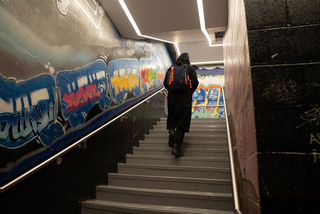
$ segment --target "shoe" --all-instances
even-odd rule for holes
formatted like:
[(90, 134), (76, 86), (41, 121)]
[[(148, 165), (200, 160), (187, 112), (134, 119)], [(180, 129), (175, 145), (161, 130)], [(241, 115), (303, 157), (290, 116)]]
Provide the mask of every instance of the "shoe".
[(183, 156), (180, 146), (181, 146), (181, 143), (177, 141), (174, 143), (174, 147), (173, 147), (171, 152), (175, 157), (179, 157)]
[(173, 129), (172, 128), (169, 132), (169, 139), (168, 144), (170, 148), (173, 148), (174, 146), (174, 135), (175, 133)]

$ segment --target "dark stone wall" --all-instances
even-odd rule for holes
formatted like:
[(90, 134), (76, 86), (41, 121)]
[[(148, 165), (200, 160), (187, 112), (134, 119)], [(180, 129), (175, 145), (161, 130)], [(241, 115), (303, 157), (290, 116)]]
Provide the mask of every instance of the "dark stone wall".
[(320, 165), (319, 153), (320, 149), (320, 49), (320, 0), (244, 0), (247, 26), (254, 105), (256, 129), (256, 140), (258, 152), (258, 170), (260, 203), (261, 213), (320, 213), (320, 181), (319, 177)]
[(234, 161), (238, 191), (240, 202), (239, 210), (245, 214), (250, 213), (259, 214), (259, 195), (258, 182), (257, 159), (257, 148), (255, 134), (254, 107), (252, 93), (252, 83), (250, 65), (249, 51), (244, 3), (243, 0), (229, 0), (228, 19), (228, 29), (224, 37), (224, 60), (225, 80), (228, 116), (231, 131)]

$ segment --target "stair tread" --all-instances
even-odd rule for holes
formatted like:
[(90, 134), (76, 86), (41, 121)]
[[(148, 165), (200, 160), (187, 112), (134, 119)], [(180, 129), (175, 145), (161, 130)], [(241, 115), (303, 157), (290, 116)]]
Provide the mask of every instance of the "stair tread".
[(196, 166), (198, 167), (190, 166), (179, 166), (161, 165), (157, 165), (139, 164), (132, 164), (124, 163), (120, 163), (117, 165), (124, 167), (139, 167), (155, 169), (160, 168), (164, 169), (181, 170), (201, 171), (210, 171), (221, 172), (225, 172), (230, 173), (230, 169), (229, 168), (213, 167), (204, 167)]
[[(207, 148), (203, 149), (195, 148), (191, 148), (192, 151), (196, 151), (200, 152), (202, 151), (206, 152), (219, 153), (228, 153), (228, 149), (227, 148), (225, 149), (217, 149)], [(134, 147), (134, 150), (158, 150), (162, 151), (171, 150), (171, 148), (166, 148), (152, 147), (148, 147), (144, 146), (146, 147)], [(188, 149), (186, 148), (180, 148), (183, 149)]]
[(115, 178), (121, 177), (134, 178), (143, 180), (147, 179), (152, 180), (166, 180), (170, 181), (177, 180), (185, 182), (193, 182), (202, 183), (221, 184), (231, 184), (231, 180), (223, 179), (217, 179), (199, 178), (192, 178), (178, 177), (164, 176), (160, 176), (142, 175), (127, 174), (113, 173), (109, 173), (108, 176)]
[(92, 200), (83, 201), (82, 206), (83, 214), (92, 213), (100, 214), (105, 212), (118, 213), (146, 214), (159, 213), (167, 214), (171, 213), (200, 214), (234, 214), (234, 202), (233, 197), (228, 144), (226, 124), (226, 118), (192, 118), (190, 132), (186, 133), (181, 149), (186, 155), (178, 158), (171, 155), (171, 149), (168, 145), (168, 131), (166, 127), (167, 118), (161, 118), (153, 128), (149, 130), (149, 134), (144, 136), (144, 140), (139, 140), (139, 147), (133, 147), (133, 154), (126, 154), (126, 163), (118, 163), (118, 173), (108, 173), (109, 182), (108, 185), (100, 185), (96, 186), (96, 199)]
[(156, 195), (167, 195), (186, 198), (191, 198), (196, 197), (200, 199), (203, 198), (214, 198), (214, 200), (232, 201), (233, 197), (231, 193), (224, 193), (204, 192), (192, 191), (176, 190), (156, 189), (144, 188), (126, 187), (107, 185), (98, 185), (97, 187), (97, 191), (117, 191), (132, 192), (135, 194)]
[(88, 201), (82, 202), (83, 207), (92, 208), (96, 209), (97, 205), (101, 210), (106, 210), (107, 206), (114, 208), (120, 208), (128, 210), (132, 210), (133, 209), (137, 211), (136, 213), (147, 211), (161, 213), (173, 213), (182, 214), (180, 213), (189, 214), (196, 214), (194, 213), (201, 214), (234, 214), (234, 212), (227, 211), (211, 210), (206, 209), (190, 208), (181, 207), (173, 206), (150, 205), (144, 204), (138, 204), (119, 202), (110, 201), (96, 200), (92, 200)]
[[(178, 159), (182, 161), (185, 160), (194, 160), (211, 161), (218, 161), (229, 162), (229, 158), (221, 157), (187, 157), (183, 156)], [(160, 159), (177, 159), (176, 157), (172, 156), (167, 157), (169, 156), (146, 155), (142, 155), (138, 154), (134, 155), (130, 154), (127, 154), (127, 158), (137, 158)]]
[[(195, 142), (190, 140), (191, 139), (184, 139), (182, 145), (190, 144), (190, 145), (194, 144), (199, 145), (203, 144), (208, 145), (228, 145), (227, 142), (227, 138), (223, 139), (199, 139)], [(168, 142), (168, 137), (166, 137), (161, 139), (157, 138), (148, 138), (145, 140), (141, 140), (140, 143), (145, 143), (143, 144), (150, 143), (155, 143), (167, 145), (166, 143)]]

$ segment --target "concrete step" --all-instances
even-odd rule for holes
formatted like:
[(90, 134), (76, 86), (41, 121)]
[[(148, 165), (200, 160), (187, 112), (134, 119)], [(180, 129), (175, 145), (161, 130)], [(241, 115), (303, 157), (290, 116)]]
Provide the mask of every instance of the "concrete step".
[(180, 177), (197, 178), (222, 179), (231, 179), (230, 169), (228, 168), (211, 167), (187, 166), (162, 165), (138, 164), (130, 164), (118, 163), (118, 173), (125, 174), (141, 175), (164, 176)]
[[(227, 134), (226, 132), (224, 133), (212, 133), (208, 134), (194, 133), (186, 133), (184, 138), (186, 142), (187, 141), (195, 141), (204, 139), (208, 139), (212, 140), (217, 139), (227, 139)], [(145, 136), (145, 140), (152, 139), (168, 139), (168, 134), (164, 132), (156, 132), (158, 133), (153, 133)]]
[[(220, 129), (226, 128), (226, 124), (224, 123), (197, 123), (199, 124), (195, 123), (191, 123), (190, 126), (190, 130), (192, 131), (194, 129), (199, 129), (200, 127), (203, 128), (207, 129), (222, 128)], [(165, 129), (167, 128), (166, 123), (159, 123), (152, 128), (154, 129)]]
[(172, 213), (195, 214), (233, 214), (234, 204), (232, 193), (232, 188), (228, 147), (225, 119), (192, 119), (190, 132), (185, 134), (184, 142), (181, 147), (185, 156), (178, 158), (174, 157), (171, 153), (171, 149), (168, 145), (168, 132), (166, 129), (166, 118), (162, 118), (153, 129), (149, 131), (149, 135), (145, 136), (145, 140), (139, 142), (139, 147), (133, 147), (133, 154), (127, 154), (126, 159), (126, 163), (118, 163), (118, 173), (108, 173), (108, 185), (101, 185), (96, 188), (96, 200), (89, 200), (82, 203), (82, 214), (100, 214), (104, 213), (119, 214), (129, 213), (136, 214)]
[[(228, 149), (227, 140), (216, 140), (211, 142), (209, 141), (200, 141), (196, 142), (188, 141), (184, 141), (181, 146), (182, 149), (190, 148), (191, 149), (195, 149), (193, 148), (200, 149), (223, 149), (227, 150)], [(164, 148), (168, 148), (168, 139), (164, 140), (155, 139), (151, 140), (145, 141), (140, 141), (139, 143), (139, 147), (143, 148), (146, 147), (153, 147)]]
[(82, 214), (122, 214), (126, 213), (135, 214), (196, 214), (234, 214), (234, 212), (228, 211), (213, 210), (201, 209), (180, 207), (174, 206), (166, 206), (150, 205), (131, 203), (116, 202), (110, 201), (94, 200), (82, 202)]
[(127, 163), (130, 164), (146, 164), (163, 165), (184, 166), (198, 166), (213, 167), (228, 168), (230, 167), (229, 158), (217, 157), (186, 157), (184, 156), (180, 158), (177, 158), (173, 156), (163, 156), (141, 155), (135, 155), (127, 154)]
[[(226, 122), (226, 119), (224, 118), (200, 118), (202, 119), (198, 118), (192, 118), (190, 122), (190, 124), (191, 126), (196, 125), (213, 125), (217, 124), (217, 125), (219, 124), (220, 125), (224, 124), (225, 126)], [(156, 125), (162, 125), (167, 123), (167, 119), (162, 120), (162, 119), (156, 123), (158, 124)]]
[[(182, 153), (183, 151), (184, 156), (189, 157), (229, 157), (228, 149), (213, 149), (207, 148), (203, 149), (193, 148), (182, 148)], [(133, 154), (136, 155), (147, 155), (166, 156), (172, 156), (171, 151), (173, 150), (167, 146), (167, 148), (149, 147), (133, 147)]]
[(191, 191), (208, 192), (223, 193), (227, 193), (231, 194), (232, 192), (231, 180), (214, 179), (194, 178), (177, 177), (161, 176), (132, 175), (116, 173), (108, 173), (108, 185), (113, 186), (129, 187), (140, 188), (161, 189), (172, 190), (182, 190)]
[[(198, 128), (192, 128), (189, 133), (186, 133), (186, 135), (188, 135), (194, 133), (202, 134), (203, 135), (205, 133), (227, 133), (226, 128), (219, 127), (215, 128), (211, 127), (206, 127), (202, 128), (196, 127)], [(149, 135), (151, 135), (157, 133), (168, 134), (168, 130), (166, 128), (160, 127), (155, 127), (155, 128), (149, 131)]]
[[(207, 124), (214, 123), (225, 123), (226, 119), (227, 118), (191, 118), (191, 123), (203, 123), (201, 124), (205, 123)], [(167, 119), (168, 118), (160, 118), (160, 120), (156, 123), (166, 123)]]
[(96, 187), (96, 196), (97, 200), (102, 200), (120, 202), (140, 204), (158, 205), (167, 206), (174, 206), (178, 205), (182, 207), (186, 207), (206, 209), (210, 209), (228, 211), (233, 211), (233, 199), (232, 194), (219, 193), (186, 191), (170, 190), (148, 189), (140, 188), (122, 187), (101, 185)]

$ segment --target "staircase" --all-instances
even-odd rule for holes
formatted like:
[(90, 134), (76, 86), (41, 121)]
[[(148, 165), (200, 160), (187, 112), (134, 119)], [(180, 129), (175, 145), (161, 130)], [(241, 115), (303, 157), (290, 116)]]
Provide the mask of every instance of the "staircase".
[(198, 119), (192, 118), (191, 123), (190, 132), (186, 133), (182, 149), (184, 156), (180, 158), (174, 157), (171, 153), (171, 149), (168, 145), (168, 132), (166, 129), (166, 119), (162, 118), (146, 138), (144, 141), (140, 141), (140, 147), (135, 147), (132, 155), (128, 153), (126, 163), (118, 163), (118, 173), (111, 173), (108, 175), (109, 185), (101, 185), (96, 188), (96, 200), (86, 201), (82, 202), (82, 214), (123, 213), (148, 214), (162, 213), (223, 214), (234, 214), (234, 207), (228, 150), (226, 124), (224, 118), (204, 119)]

